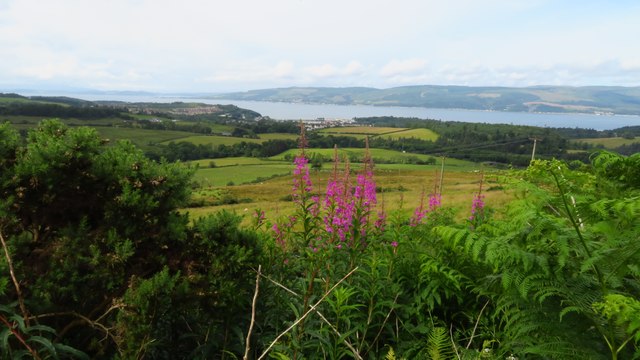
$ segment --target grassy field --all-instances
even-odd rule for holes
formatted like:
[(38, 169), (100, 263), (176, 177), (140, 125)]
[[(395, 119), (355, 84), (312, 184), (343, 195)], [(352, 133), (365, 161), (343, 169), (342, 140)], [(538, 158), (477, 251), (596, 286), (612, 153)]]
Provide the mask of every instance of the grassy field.
[[(401, 164), (405, 163), (416, 162), (414, 160), (427, 161), (433, 158), (433, 156), (421, 154), (405, 153), (400, 151), (383, 149), (370, 149), (371, 156), (375, 162), (385, 163), (386, 162), (392, 162)], [(338, 156), (341, 160), (346, 157), (351, 159), (356, 158), (360, 161), (363, 159), (365, 153), (365, 149), (361, 148), (342, 148), (338, 150)], [(334, 155), (334, 149), (325, 149), (311, 148), (304, 151), (309, 154), (315, 153), (325, 158), (332, 159)], [(270, 158), (271, 160), (283, 160), (288, 157), (291, 158), (298, 154), (298, 149), (292, 149)]]
[[(180, 141), (192, 143), (196, 145), (210, 145), (214, 146), (225, 145), (231, 145), (242, 142), (253, 143), (259, 143), (263, 140), (227, 136), (209, 135), (191, 135), (180, 139)], [(173, 140), (168, 140), (163, 142), (166, 144)]]
[(214, 162), (216, 167), (236, 166), (243, 165), (269, 165), (288, 164), (292, 163), (288, 161), (279, 161), (267, 160), (258, 158), (250, 157), (227, 157), (229, 158), (208, 159), (196, 160), (185, 163), (192, 166), (198, 166), (202, 168), (206, 168), (210, 167), (210, 163)]
[(286, 175), (290, 174), (293, 168), (291, 164), (283, 163), (268, 163), (266, 164), (238, 165), (234, 166), (229, 166), (210, 168), (199, 168), (194, 175), (194, 180), (202, 186), (206, 187), (211, 186), (224, 186), (230, 184), (241, 184), (258, 181), (260, 179), (267, 179), (275, 176)]
[(404, 138), (414, 138), (427, 141), (436, 141), (439, 135), (431, 130), (422, 128), (416, 129), (385, 127), (374, 127), (360, 126), (358, 127), (343, 127), (320, 129), (318, 132), (325, 135), (334, 135), (349, 136), (361, 139), (368, 137), (379, 137), (397, 140)]
[[(72, 126), (84, 126), (97, 127), (112, 126), (122, 124), (122, 119), (114, 118), (104, 118), (100, 119), (84, 120), (72, 118), (65, 119), (56, 119), (67, 125)], [(32, 128), (38, 125), (42, 120), (51, 118), (52, 117), (33, 116), (11, 115), (7, 115), (0, 117), (0, 122), (9, 122), (17, 128)]]
[(389, 138), (389, 139), (398, 140), (402, 138), (414, 138), (427, 141), (436, 141), (438, 138), (438, 134), (428, 129), (421, 128), (417, 129), (409, 129), (395, 132), (387, 134), (380, 135), (380, 137)]
[(117, 140), (126, 139), (130, 141), (143, 149), (149, 145), (165, 142), (174, 141), (188, 137), (193, 133), (178, 131), (156, 130), (152, 130), (133, 128), (107, 127), (96, 127), (96, 129), (102, 137), (112, 140)]
[[(194, 202), (202, 206), (185, 209), (195, 218), (225, 209), (241, 214), (245, 214), (245, 224), (251, 223), (251, 214), (258, 209), (265, 210), (269, 219), (273, 220), (292, 213), (295, 209), (288, 196), (291, 190), (293, 165), (291, 161), (283, 161), (286, 154), (296, 155), (299, 150), (291, 150), (270, 159), (260, 159), (243, 157), (199, 160), (187, 164), (200, 166), (195, 175), (195, 180), (200, 186), (194, 193)], [(438, 158), (436, 165), (390, 164), (375, 164), (375, 177), (379, 192), (379, 207), (384, 206), (386, 211), (397, 211), (409, 216), (419, 204), (422, 190), (428, 194), (439, 180), (441, 162)], [(486, 173), (485, 181), (486, 199), (490, 206), (502, 206), (511, 198), (496, 182), (500, 172), (475, 163), (454, 159), (445, 159), (443, 185), (443, 204), (454, 208), (455, 216), (462, 219), (467, 217), (473, 195), (478, 189), (482, 171)], [(332, 163), (325, 163), (321, 169), (311, 169), (311, 178), (314, 184), (314, 192), (321, 196), (332, 173)], [(388, 159), (398, 156), (428, 156), (377, 149), (371, 149), (372, 156)], [(342, 154), (352, 154), (363, 155), (365, 149), (341, 149)], [(333, 149), (308, 149), (307, 152), (317, 151), (331, 157)], [(363, 166), (359, 163), (351, 164), (351, 169), (357, 172)], [(207, 167), (212, 160), (216, 164), (214, 168)], [(226, 204), (211, 206), (206, 204), (222, 203)], [(231, 183), (235, 186), (225, 186)]]
[(575, 142), (580, 142), (595, 145), (601, 145), (606, 148), (611, 149), (619, 147), (623, 145), (628, 145), (634, 143), (640, 143), (640, 137), (636, 137), (635, 139), (627, 139), (620, 137), (614, 137), (610, 138), (594, 138), (580, 139)]
[[(299, 136), (292, 134), (284, 134), (272, 133), (270, 134), (260, 134), (258, 139), (212, 135), (194, 135), (181, 138), (180, 141), (190, 142), (196, 145), (210, 145), (214, 146), (225, 145), (233, 145), (241, 142), (254, 143), (262, 143), (269, 140), (278, 139), (287, 139), (296, 140)], [(167, 143), (174, 140), (168, 140), (164, 142)]]
[(34, 100), (26, 98), (1, 97), (0, 98), (0, 103), (6, 103), (4, 104), (12, 103), (29, 104), (27, 103), (38, 104), (50, 104), (59, 105), (64, 107), (68, 107), (69, 105), (61, 103), (53, 102), (54, 101)]
[(348, 127), (343, 127), (327, 128), (318, 130), (320, 133), (345, 135), (348, 134), (377, 135), (387, 134), (396, 132), (410, 130), (405, 128), (383, 127), (356, 126), (355, 126), (346, 126)]
[(275, 140), (292, 140), (297, 141), (300, 135), (296, 134), (282, 133), (266, 133), (264, 134), (258, 134), (258, 135), (262, 141)]
[[(238, 200), (236, 204), (197, 207), (185, 209), (194, 219), (223, 209), (245, 215), (245, 223), (249, 224), (255, 210), (260, 209), (265, 211), (268, 219), (272, 221), (295, 212), (295, 205), (288, 199), (291, 189), (293, 164), (272, 166), (267, 165), (241, 166), (198, 170), (196, 177), (213, 177), (213, 183), (221, 183), (227, 180), (236, 182), (244, 176), (256, 176), (256, 172), (266, 175), (270, 170), (272, 174), (282, 170), (285, 175), (257, 183), (222, 187), (204, 187), (197, 191), (201, 197), (223, 190), (226, 196)], [(439, 166), (403, 165), (388, 165), (376, 165), (375, 178), (379, 190), (378, 197), (378, 208), (383, 208), (388, 212), (398, 212), (408, 217), (419, 204), (423, 190), (428, 194), (439, 180)], [(468, 217), (473, 196), (478, 190), (481, 177), (480, 165), (475, 165), (475, 169), (469, 164), (465, 167), (445, 163), (442, 198), (443, 206), (451, 207), (459, 220)], [(487, 207), (500, 208), (513, 199), (513, 195), (503, 190), (499, 180), (500, 171), (485, 169), (484, 190)], [(331, 174), (331, 169), (311, 170), (311, 176), (314, 186), (314, 192), (321, 196)]]

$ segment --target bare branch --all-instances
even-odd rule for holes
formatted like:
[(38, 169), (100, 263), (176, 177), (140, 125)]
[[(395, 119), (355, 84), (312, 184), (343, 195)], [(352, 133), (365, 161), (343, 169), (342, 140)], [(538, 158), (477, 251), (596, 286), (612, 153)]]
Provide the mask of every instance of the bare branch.
[(252, 304), (252, 311), (250, 324), (246, 339), (245, 346), (245, 353), (243, 359), (248, 360), (248, 356), (250, 349), (250, 339), (253, 328), (255, 321), (256, 306), (259, 289), (259, 282), (261, 274), (261, 264), (258, 267), (256, 278), (256, 282), (254, 294)]
[(340, 284), (355, 272), (359, 267), (355, 267), (339, 281), (330, 288), (315, 304), (311, 306), (307, 312), (306, 312), (297, 320), (289, 327), (275, 338), (261, 355), (258, 359), (259, 360), (264, 358), (275, 344), (287, 333), (293, 329), (296, 325), (302, 321), (313, 311), (315, 311), (315, 308)]
[(479, 323), (481, 317), (483, 312), (487, 306), (489, 304), (490, 300), (487, 300), (487, 301), (483, 307), (482, 308), (478, 316), (477, 320), (475, 324), (470, 338), (468, 343), (466, 347), (466, 349), (469, 349), (472, 343), (474, 336), (475, 338), (475, 333)]
[(28, 326), (28, 318), (29, 320), (28, 312), (25, 305), (23, 296), (20, 287), (19, 283), (15, 275), (13, 264), (6, 242), (1, 231), (0, 234), (0, 239), (5, 255), (8, 265), (11, 278), (15, 287), (19, 305), (22, 315), (25, 321)]

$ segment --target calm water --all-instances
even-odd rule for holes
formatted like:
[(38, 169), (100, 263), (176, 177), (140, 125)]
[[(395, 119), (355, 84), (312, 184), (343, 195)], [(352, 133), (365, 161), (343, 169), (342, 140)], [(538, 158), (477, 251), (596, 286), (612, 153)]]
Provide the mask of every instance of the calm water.
[(93, 95), (81, 94), (69, 96), (87, 100), (112, 100), (134, 102), (172, 102), (176, 101), (191, 102), (199, 102), (211, 104), (232, 104), (242, 108), (251, 109), (265, 116), (280, 120), (316, 119), (321, 117), (329, 119), (380, 116), (411, 117), (449, 121), (458, 121), (478, 123), (497, 123), (546, 127), (589, 128), (599, 130), (607, 130), (627, 126), (640, 125), (640, 116), (572, 114), (550, 114), (507, 112), (484, 111), (451, 109), (437, 109), (413, 107), (401, 107), (353, 105), (312, 104), (282, 103), (272, 102), (190, 98), (120, 95)]

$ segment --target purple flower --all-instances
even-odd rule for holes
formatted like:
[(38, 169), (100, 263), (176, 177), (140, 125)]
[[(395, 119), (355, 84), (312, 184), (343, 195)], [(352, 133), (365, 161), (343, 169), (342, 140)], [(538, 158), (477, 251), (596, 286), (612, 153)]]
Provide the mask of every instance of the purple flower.
[(431, 194), (429, 198), (429, 210), (432, 211), (441, 206), (441, 195), (439, 194)]
[(292, 195), (294, 199), (298, 202), (302, 201), (308, 193), (312, 191), (312, 183), (310, 177), (308, 163), (308, 159), (303, 155), (298, 155), (294, 160), (295, 168), (293, 172), (294, 177), (293, 184)]
[(427, 215), (428, 210), (424, 209), (425, 192), (423, 188), (421, 194), (420, 203), (418, 207), (414, 210), (414, 214), (410, 220), (410, 226), (414, 227), (421, 223), (422, 219)]
[(278, 246), (280, 246), (283, 251), (285, 250), (286, 244), (282, 230), (279, 227), (277, 223), (274, 223), (272, 227), (273, 232), (274, 230), (275, 236), (275, 241)]
[(471, 211), (471, 215), (469, 218), (470, 222), (476, 219), (481, 218), (484, 212), (485, 203), (484, 202), (484, 197), (485, 196), (480, 193), (479, 193), (474, 196), (472, 203)]

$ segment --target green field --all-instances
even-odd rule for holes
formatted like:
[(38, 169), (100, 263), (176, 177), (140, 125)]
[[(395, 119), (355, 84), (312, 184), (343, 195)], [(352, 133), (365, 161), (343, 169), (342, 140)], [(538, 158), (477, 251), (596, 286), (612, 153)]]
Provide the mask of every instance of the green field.
[(52, 104), (67, 107), (70, 105), (50, 101), (34, 100), (26, 98), (22, 98), (4, 97), (0, 96), (0, 103), (11, 103), (30, 104), (28, 103), (35, 104)]
[[(265, 210), (268, 218), (273, 219), (289, 214), (294, 211), (294, 203), (287, 198), (291, 191), (293, 164), (283, 163), (275, 165), (264, 164), (233, 166), (209, 169), (199, 169), (194, 177), (202, 186), (193, 194), (205, 204), (217, 201), (216, 189), (223, 189), (227, 197), (235, 199), (237, 203), (212, 206), (201, 206), (185, 209), (195, 218), (225, 209), (241, 214), (246, 214), (245, 221), (250, 222), (254, 210), (259, 209)], [(429, 193), (439, 180), (441, 165), (376, 164), (374, 177), (379, 190), (378, 199), (378, 208), (384, 207), (388, 211), (398, 210), (408, 216), (419, 204), (422, 191)], [(453, 208), (456, 217), (465, 218), (468, 214), (474, 193), (477, 192), (483, 169), (485, 174), (485, 199), (489, 207), (499, 207), (511, 200), (513, 195), (504, 192), (498, 182), (499, 171), (483, 167), (479, 164), (459, 160), (447, 159), (445, 163), (443, 181), (443, 204)], [(312, 169), (310, 173), (314, 193), (322, 194), (332, 173), (332, 164), (325, 164), (321, 170)], [(274, 174), (283, 175), (268, 180), (256, 181), (257, 176), (267, 177)], [(362, 167), (355, 163), (352, 169), (357, 172)], [(237, 186), (223, 186), (232, 181)], [(217, 162), (223, 159), (212, 159)]]
[(192, 133), (179, 131), (157, 130), (151, 130), (135, 128), (113, 127), (96, 127), (96, 129), (101, 136), (107, 139), (114, 140), (119, 140), (126, 139), (130, 141), (143, 149), (149, 145), (165, 142), (174, 141), (188, 137), (192, 135)]
[(620, 137), (613, 137), (609, 138), (595, 138), (579, 139), (577, 142), (587, 143), (595, 146), (600, 145), (604, 147), (609, 149), (613, 149), (619, 147), (623, 145), (629, 145), (633, 143), (640, 143), (640, 137), (636, 137), (635, 139), (628, 139)]
[[(193, 143), (195, 145), (210, 145), (214, 146), (225, 145), (231, 145), (243, 142), (250, 143), (259, 143), (263, 141), (259, 139), (242, 138), (238, 137), (225, 136), (213, 135), (191, 135), (180, 139), (180, 141)], [(168, 140), (163, 142), (166, 144), (173, 140)]]
[(292, 140), (297, 141), (300, 135), (296, 134), (282, 133), (265, 133), (263, 134), (258, 134), (259, 137), (262, 142), (270, 140)]
[(438, 138), (438, 134), (437, 134), (431, 130), (423, 128), (416, 129), (409, 129), (395, 132), (386, 134), (380, 135), (380, 137), (388, 138), (394, 140), (398, 140), (404, 138), (413, 138), (428, 141), (436, 141)]
[(341, 127), (329, 128), (318, 130), (320, 133), (333, 134), (339, 134), (343, 135), (350, 134), (375, 135), (379, 135), (391, 133), (400, 131), (409, 130), (405, 128), (383, 127), (357, 126), (348, 126), (346, 127)]
[(194, 176), (194, 180), (202, 186), (225, 186), (231, 184), (243, 184), (257, 181), (260, 179), (267, 179), (274, 176), (290, 174), (293, 169), (292, 164), (282, 163), (267, 164), (243, 165), (233, 166), (228, 166), (212, 168), (201, 168), (197, 170)]
[[(430, 160), (434, 156), (420, 154), (404, 153), (400, 151), (374, 148), (369, 151), (375, 163), (376, 159), (380, 162), (392, 162), (399, 163), (408, 162), (413, 159), (424, 161)], [(338, 157), (341, 159), (345, 157), (352, 158), (363, 159), (365, 152), (365, 148), (343, 148), (338, 150)], [(330, 159), (334, 156), (334, 149), (327, 149), (311, 148), (304, 151), (308, 154), (312, 154), (314, 153)], [(285, 158), (292, 158), (298, 154), (299, 150), (295, 149), (291, 149), (272, 157), (269, 159), (278, 160), (285, 160)]]
[[(180, 141), (189, 142), (198, 145), (210, 145), (214, 146), (225, 145), (232, 145), (243, 142), (252, 143), (262, 143), (269, 140), (280, 139), (287, 139), (296, 140), (299, 136), (292, 134), (284, 134), (273, 133), (269, 134), (260, 134), (258, 139), (238, 137), (211, 135), (192, 135), (180, 139)], [(168, 140), (163, 143), (167, 143), (174, 140)]]
[[(256, 181), (261, 178), (269, 178), (276, 175), (289, 174), (293, 169), (292, 161), (284, 161), (284, 155), (267, 160), (248, 157), (236, 157), (213, 159), (204, 159), (185, 163), (190, 166), (198, 166), (194, 179), (203, 186), (224, 186), (230, 183), (237, 185)], [(386, 174), (391, 173), (396, 174), (400, 172), (441, 170), (441, 159), (437, 159), (437, 163), (433, 165), (397, 164), (375, 164), (376, 171)], [(457, 159), (445, 159), (445, 171), (451, 170), (460, 171), (471, 171), (481, 169), (479, 164)], [(330, 172), (332, 164), (327, 163), (322, 166), (321, 172)], [(388, 153), (384, 150), (371, 149), (371, 153)], [(352, 165), (354, 170), (358, 170), (361, 166), (357, 163)], [(210, 167), (212, 162), (215, 167)]]
[(201, 168), (205, 168), (209, 167), (211, 162), (215, 162), (215, 167), (225, 167), (229, 166), (250, 165), (269, 165), (292, 164), (288, 161), (279, 161), (267, 160), (258, 158), (250, 157), (226, 157), (228, 158), (206, 159), (196, 160), (185, 163), (192, 166), (198, 166)]

